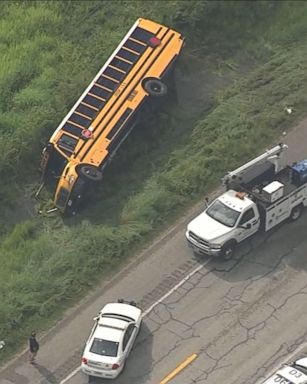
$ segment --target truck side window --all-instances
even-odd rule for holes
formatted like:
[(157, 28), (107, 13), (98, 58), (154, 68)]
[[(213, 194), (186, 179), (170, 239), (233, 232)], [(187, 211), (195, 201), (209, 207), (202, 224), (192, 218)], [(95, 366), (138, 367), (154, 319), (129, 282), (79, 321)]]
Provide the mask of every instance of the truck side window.
[(253, 208), (251, 208), (247, 210), (243, 215), (241, 219), (239, 224), (242, 225), (249, 221), (253, 218), (254, 218), (255, 214)]

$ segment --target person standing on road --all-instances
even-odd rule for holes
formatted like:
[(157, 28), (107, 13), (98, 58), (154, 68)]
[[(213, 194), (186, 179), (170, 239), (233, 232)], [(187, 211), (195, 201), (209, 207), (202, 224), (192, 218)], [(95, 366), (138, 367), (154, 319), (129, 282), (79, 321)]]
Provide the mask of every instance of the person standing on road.
[(39, 349), (39, 344), (37, 340), (36, 339), (36, 334), (34, 331), (31, 334), (30, 338), (29, 336), (29, 361), (32, 365), (35, 361), (35, 358)]

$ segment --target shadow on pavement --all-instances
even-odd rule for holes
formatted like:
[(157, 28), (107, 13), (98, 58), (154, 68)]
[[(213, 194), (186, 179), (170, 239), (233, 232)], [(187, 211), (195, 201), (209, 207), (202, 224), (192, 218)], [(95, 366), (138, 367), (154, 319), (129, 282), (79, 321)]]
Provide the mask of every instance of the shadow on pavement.
[[(301, 218), (294, 222), (285, 221), (268, 232), (260, 232), (238, 245), (234, 259), (227, 262), (212, 258), (206, 266), (206, 270), (209, 270), (219, 278), (231, 282), (247, 281), (252, 279), (257, 280), (275, 273), (279, 270), (281, 270), (287, 266), (298, 271), (307, 271), (306, 259), (307, 239), (306, 235), (307, 219), (307, 210)], [(199, 258), (199, 263), (204, 262)]]
[(45, 367), (37, 363), (34, 363), (32, 366), (39, 371), (39, 372), (46, 380), (41, 381), (41, 384), (57, 384), (58, 382), (54, 375)]

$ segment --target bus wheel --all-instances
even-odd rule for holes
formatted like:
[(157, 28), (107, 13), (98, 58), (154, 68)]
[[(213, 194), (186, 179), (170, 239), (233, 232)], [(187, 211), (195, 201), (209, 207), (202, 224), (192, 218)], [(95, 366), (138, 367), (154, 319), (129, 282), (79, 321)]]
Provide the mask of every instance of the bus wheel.
[(157, 79), (145, 79), (143, 83), (143, 87), (149, 94), (150, 95), (154, 97), (158, 97), (165, 96), (167, 93), (167, 86), (161, 80)]
[(100, 181), (102, 178), (102, 173), (96, 166), (88, 164), (84, 164), (79, 167), (78, 170), (79, 175), (84, 179), (92, 181)]

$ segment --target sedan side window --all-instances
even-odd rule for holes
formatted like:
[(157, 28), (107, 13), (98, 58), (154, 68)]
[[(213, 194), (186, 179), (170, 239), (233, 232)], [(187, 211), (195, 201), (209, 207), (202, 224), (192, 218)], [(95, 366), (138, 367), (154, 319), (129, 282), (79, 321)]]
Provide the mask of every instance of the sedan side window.
[(243, 215), (240, 221), (239, 225), (242, 225), (248, 222), (255, 217), (255, 214), (253, 208), (251, 208), (247, 210)]
[(126, 332), (124, 336), (123, 343), (123, 349), (125, 350), (128, 344), (132, 334), (135, 328), (135, 324), (130, 324), (127, 328)]

